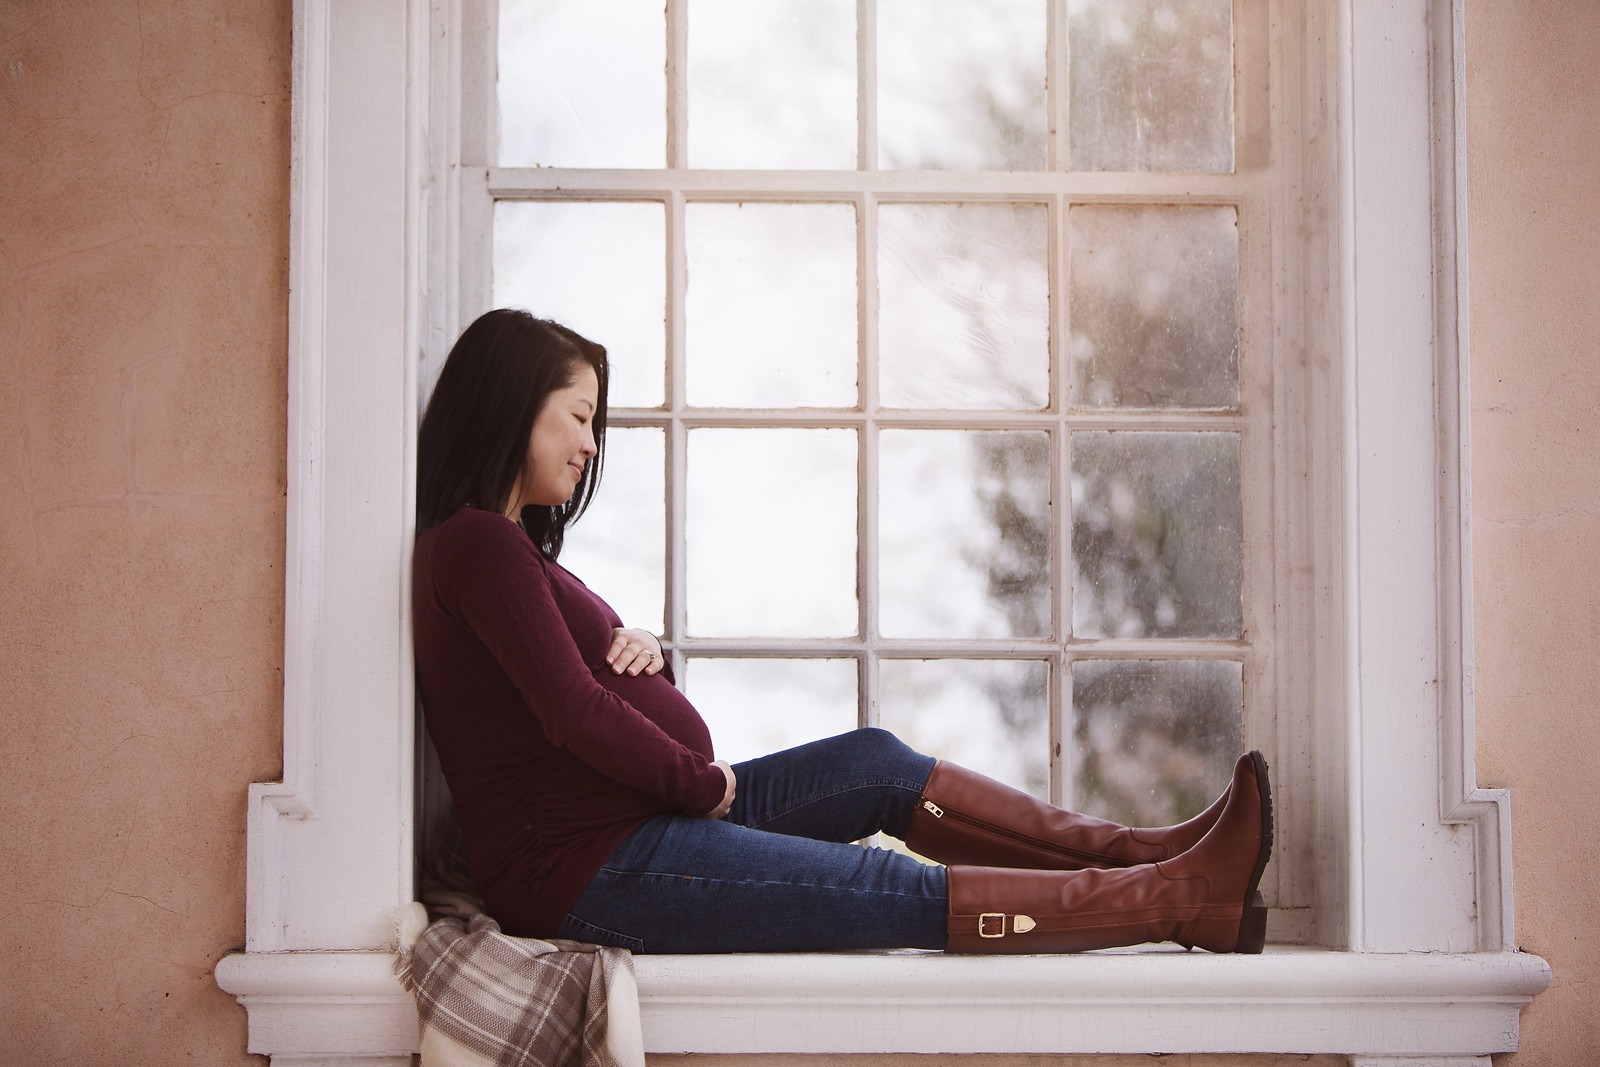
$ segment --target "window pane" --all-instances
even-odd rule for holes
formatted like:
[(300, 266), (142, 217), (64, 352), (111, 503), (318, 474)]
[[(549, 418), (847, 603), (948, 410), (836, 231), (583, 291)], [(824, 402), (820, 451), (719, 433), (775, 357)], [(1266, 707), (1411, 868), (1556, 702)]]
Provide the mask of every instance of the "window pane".
[(880, 630), (889, 637), (1038, 637), (1050, 634), (1049, 491), (1049, 437), (1041, 432), (907, 431), (883, 431), (880, 436)]
[(497, 306), (516, 306), (557, 321), (606, 346), (611, 366), (610, 406), (660, 406), (664, 397), (665, 353), (664, 208), (656, 203), (532, 202), (502, 201), (495, 206), (494, 299)]
[(693, 0), (689, 20), (688, 115), (689, 166), (727, 168), (854, 168), (856, 164), (856, 17), (854, 0)]
[(645, 428), (609, 428), (607, 435), (601, 487), (583, 516), (568, 530), (560, 561), (614, 608), (626, 626), (643, 628), (658, 634), (663, 633), (663, 603), (665, 584), (664, 436), (661, 430)]
[(1047, 800), (1049, 784), (1048, 664), (1035, 661), (885, 660), (880, 663), (880, 723), (921, 753), (951, 760)]
[(1235, 408), (1238, 402), (1237, 211), (1230, 207), (1111, 207), (1076, 207), (1069, 213), (1071, 341), (1073, 404), (1084, 408), (1147, 407)]
[(858, 676), (856, 661), (708, 658), (692, 658), (686, 666), (685, 691), (710, 727), (717, 757), (737, 763), (857, 728)]
[(1076, 170), (1231, 172), (1234, 164), (1231, 0), (1068, 0), (1070, 65), (1070, 165)]
[(687, 530), (687, 627), (695, 635), (738, 636), (848, 636), (858, 632), (856, 565), (856, 436), (852, 430), (695, 429), (688, 432)]
[(889, 407), (1039, 409), (1048, 403), (1048, 212), (1044, 205), (904, 204), (883, 206), (880, 212), (880, 402)]
[(878, 81), (879, 166), (884, 169), (1041, 170), (1046, 165), (1045, 10), (1044, 0), (878, 0)]
[(845, 204), (690, 204), (687, 209), (686, 230), (688, 285), (686, 294), (687, 398), (691, 404), (703, 406), (855, 406), (858, 396), (856, 367), (857, 319), (855, 208)]
[(663, 0), (501, 0), (499, 19), (499, 161), (503, 166), (659, 167), (665, 164), (665, 14)]
[(1207, 661), (1088, 661), (1072, 665), (1074, 738), (1073, 808), (1133, 826), (1162, 826), (1184, 820), (1205, 809), (1228, 782), (1232, 767), (1242, 748), (1242, 667), (1239, 663)]
[(1236, 638), (1242, 631), (1242, 529), (1238, 435), (1233, 433), (1127, 432), (1091, 431), (1072, 434), (1073, 602), (1074, 633), (1081, 637), (1153, 637)]

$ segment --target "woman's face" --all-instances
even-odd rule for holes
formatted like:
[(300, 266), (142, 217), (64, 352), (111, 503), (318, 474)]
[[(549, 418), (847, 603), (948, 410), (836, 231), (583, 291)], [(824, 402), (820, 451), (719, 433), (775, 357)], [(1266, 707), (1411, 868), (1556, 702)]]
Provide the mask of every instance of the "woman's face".
[(597, 452), (593, 431), (593, 420), (598, 404), (598, 381), (595, 371), (586, 364), (581, 364), (573, 383), (551, 393), (533, 425), (522, 470), (512, 491), (506, 514), (514, 519), (528, 505), (556, 506), (568, 502), (580, 481), (585, 465)]

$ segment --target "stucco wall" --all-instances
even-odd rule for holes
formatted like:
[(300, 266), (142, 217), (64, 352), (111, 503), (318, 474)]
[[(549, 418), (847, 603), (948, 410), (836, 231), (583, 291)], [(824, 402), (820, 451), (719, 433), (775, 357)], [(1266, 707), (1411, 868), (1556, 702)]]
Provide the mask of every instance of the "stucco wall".
[(281, 745), (289, 37), (290, 0), (137, 3), (133, 0), (10, 0), (0, 5), (0, 603), (0, 961), (0, 1064), (29, 1066), (260, 1063), (245, 1053), (244, 1013), (209, 977), (214, 960), (243, 941), (245, 785), (278, 775)]
[(1594, 134), (1600, 112), (1600, 8), (1590, 0), (1471, 0), (1468, 5), (1468, 145), (1474, 572), (1480, 777), (1484, 784), (1513, 787), (1515, 896), (1519, 942), (1552, 963), (1555, 984), (1524, 1012), (1523, 1050), (1508, 1060), (1517, 1067), (1555, 1067), (1594, 1062), (1600, 1043), (1600, 894), (1587, 843), (1600, 831), (1600, 807), (1593, 784), (1600, 745), (1596, 666), (1600, 661), (1600, 273), (1600, 141)]
[[(277, 775), (280, 760), (289, 1), (12, 0), (0, 7), (0, 581), (6, 610), (0, 613), (0, 826), (0, 961), (0, 1064), (252, 1063), (244, 1051), (244, 1012), (211, 983), (212, 962), (243, 940), (244, 788)], [(1468, 101), (1475, 589), (1481, 780), (1515, 789), (1517, 909), (1521, 944), (1554, 964), (1557, 984), (1527, 1011), (1517, 1067), (1586, 1063), (1600, 1039), (1591, 990), (1600, 977), (1600, 921), (1585, 849), (1600, 809), (1587, 784), (1600, 743), (1590, 670), (1600, 643), (1600, 448), (1588, 424), (1600, 414), (1600, 151), (1590, 129), (1600, 103), (1600, 21), (1591, 0), (1468, 0)], [(1225, 1067), (1240, 1058), (1176, 1056), (1179, 1067)], [(911, 1067), (924, 1057), (867, 1057), (861, 1067)], [(1039, 1067), (1059, 1057), (1006, 1057), (1005, 1067)], [(1074, 1060), (1078, 1065), (1134, 1064), (1145, 1057)]]

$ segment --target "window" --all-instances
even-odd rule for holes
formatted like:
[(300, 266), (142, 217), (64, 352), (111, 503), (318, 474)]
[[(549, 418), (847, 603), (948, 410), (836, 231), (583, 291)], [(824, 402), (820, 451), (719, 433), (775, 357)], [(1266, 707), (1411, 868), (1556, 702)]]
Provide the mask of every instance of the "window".
[(614, 362), (613, 413), (604, 491), (570, 536), (564, 560), (634, 623), (665, 634), (687, 692), (710, 721), (722, 755), (738, 760), (859, 725), (886, 725), (917, 746), (1083, 810), (1143, 826), (1179, 821), (1206, 804), (1244, 743), (1274, 751), (1273, 349), (1268, 317), (1275, 175), (1259, 145), (1266, 141), (1264, 6), (1217, 1), (1008, 0), (979, 5), (953, 0), (694, 0), (684, 3), (487, 0), (468, 17), (494, 27), (462, 61), (485, 72), (463, 105), (464, 255), (485, 265), (465, 273), (461, 318), (507, 303), (556, 318), (607, 344)]
[[(1273, 420), (1274, 642), (1295, 654), (1272, 656), (1280, 805), (1298, 830), (1280, 835), (1272, 869), (1297, 868), (1321, 949), (1276, 949), (1253, 959), (1172, 953), (970, 959), (892, 955), (640, 958), (637, 964), (651, 1052), (1177, 1052), (1360, 1053), (1359, 1061), (1456, 1065), (1517, 1048), (1518, 1009), (1550, 982), (1543, 961), (1513, 951), (1507, 795), (1474, 782), (1463, 463), (1458, 447), (1466, 266), (1457, 217), (1463, 151), (1455, 124), (1463, 83), (1461, 6), (1432, 0), (1317, 5), (1250, 0), (1234, 7), (1235, 48), (1266, 37), (1274, 94), (1272, 151), (1289, 184), (1271, 194), (1272, 242)], [(460, 245), (488, 248), (486, 180), (459, 167), (484, 131), (462, 123), (453, 94), (483, 93), (482, 68), (461, 63), (484, 19), (468, 0), (380, 4), (343, 0), (296, 0), (290, 310), (289, 480), (283, 778), (250, 787), (247, 950), (218, 961), (216, 979), (249, 1009), (250, 1049), (286, 1063), (410, 1064), (416, 1041), (415, 1006), (392, 978), (390, 911), (412, 898), (414, 727), (406, 617), (418, 360), (448, 348), (468, 294), (490, 294), (480, 258), (458, 255)], [(1246, 110), (1261, 106), (1260, 69), (1237, 65), (1235, 167), (1249, 173), (1266, 148)], [(1054, 174), (1062, 187), (1021, 200), (1113, 193), (1123, 174)], [(1248, 370), (1262, 308), (1241, 311), (1242, 405), (1256, 404)], [(1201, 198), (1215, 177), (1143, 175), (1173, 200)], [(1252, 291), (1249, 211), (1240, 218), (1241, 309)], [(1287, 242), (1301, 213), (1325, 221), (1306, 242)], [(1241, 490), (1264, 481), (1247, 469)]]

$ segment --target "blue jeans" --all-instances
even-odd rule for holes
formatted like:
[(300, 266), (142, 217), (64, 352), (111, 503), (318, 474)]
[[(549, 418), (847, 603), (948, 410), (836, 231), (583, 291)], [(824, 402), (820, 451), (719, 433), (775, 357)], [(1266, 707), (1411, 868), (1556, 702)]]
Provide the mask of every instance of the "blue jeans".
[(881, 830), (903, 840), (912, 810), (935, 763), (881, 729), (862, 729), (736, 765), (736, 802), (723, 821), (668, 814), (648, 821), (626, 838), (584, 890), (556, 936), (650, 953), (780, 952), (909, 947), (942, 949), (946, 942), (946, 871), (895, 852), (849, 843)]

